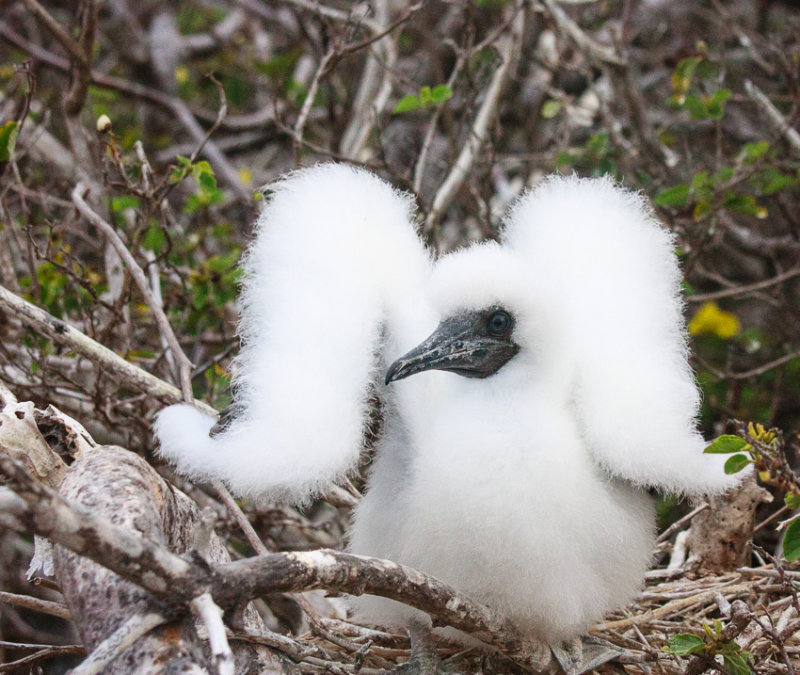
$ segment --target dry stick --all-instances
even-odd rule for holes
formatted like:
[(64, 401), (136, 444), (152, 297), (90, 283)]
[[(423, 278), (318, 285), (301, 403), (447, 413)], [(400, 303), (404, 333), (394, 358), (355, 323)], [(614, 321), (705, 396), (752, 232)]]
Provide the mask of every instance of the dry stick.
[(12, 662), (0, 664), (0, 673), (17, 671), (23, 666), (32, 664), (45, 659), (66, 655), (76, 655), (85, 654), (85, 648), (81, 645), (69, 645), (65, 646), (48, 646), (30, 655), (21, 658)]
[(184, 400), (190, 401), (193, 399), (191, 382), (192, 364), (186, 356), (181, 347), (164, 312), (163, 307), (154, 296), (144, 272), (112, 226), (91, 209), (83, 198), (86, 188), (82, 183), (78, 183), (72, 192), (71, 197), (73, 202), (81, 213), (96, 227), (101, 230), (128, 268), (147, 304), (153, 313), (161, 335), (167, 340), (174, 357), (178, 360), (181, 389)]
[[(428, 155), (443, 108), (442, 106), (438, 106), (429, 120), (427, 129), (415, 167), (412, 188), (413, 192), (418, 195), (421, 193), (423, 179)], [(466, 60), (466, 55), (460, 51), (457, 54), (457, 58), (447, 82), (448, 87), (452, 88)]]
[(272, 553), (230, 563), (212, 563), (181, 558), (160, 545), (100, 518), (85, 507), (73, 504), (29, 475), (22, 463), (0, 454), (0, 473), (6, 475), (13, 490), (0, 487), (0, 524), (15, 530), (32, 531), (100, 564), (147, 590), (163, 602), (165, 612), (177, 617), (200, 593), (209, 592), (221, 607), (235, 607), (255, 597), (271, 593), (324, 589), (357, 595), (369, 593), (403, 602), (430, 614), (436, 624), (450, 625), (470, 633), (532, 669), (541, 670), (550, 662), (550, 650), (545, 644), (522, 636), (508, 620), (499, 613), (460, 594), (453, 588), (423, 573), (390, 561), (329, 550)]
[(579, 49), (595, 60), (619, 66), (627, 66), (626, 60), (615, 52), (613, 48), (600, 44), (591, 38), (568, 16), (555, 0), (542, 0), (549, 13), (558, 26), (575, 42)]
[[(86, 357), (108, 372), (119, 378), (127, 385), (150, 396), (173, 403), (183, 400), (180, 390), (139, 367), (127, 361), (108, 348), (92, 339), (66, 322), (53, 316), (6, 289), (0, 285), (0, 310), (6, 311), (26, 325), (46, 335), (55, 341)], [(194, 405), (209, 415), (216, 415), (217, 411), (203, 401), (195, 400)]]
[(300, 112), (294, 125), (293, 134), (295, 158), (295, 162), (299, 165), (299, 155), (302, 144), (304, 128), (306, 121), (312, 107), (321, 80), (327, 72), (335, 55), (335, 49), (329, 49), (322, 58), (311, 82)]
[[(346, 157), (357, 160), (363, 149), (380, 113), (384, 109), (393, 89), (393, 73), (397, 58), (397, 47), (386, 30), (384, 34), (375, 44), (375, 48), (382, 52), (380, 59), (370, 51), (367, 57), (357, 91), (352, 116), (342, 136), (340, 151)], [(376, 15), (382, 27), (388, 23), (388, 3), (377, 3)], [(382, 70), (383, 75), (376, 94), (375, 83)], [(416, 11), (412, 8), (410, 12)]]
[(692, 295), (686, 297), (686, 302), (703, 302), (730, 297), (743, 295), (765, 289), (791, 279), (800, 275), (800, 268), (795, 268), (766, 280), (748, 285), (738, 286), (709, 293)]
[(72, 84), (65, 100), (64, 108), (68, 118), (74, 121), (84, 107), (91, 77), (91, 61), (97, 26), (97, 6), (94, 0), (83, 0), (82, 7), (80, 45), (85, 57), (77, 61), (72, 69)]
[(464, 182), (489, 131), (489, 126), (497, 111), (502, 93), (511, 74), (512, 67), (516, 64), (519, 56), (524, 30), (526, 15), (521, 3), (517, 3), (513, 9), (516, 15), (511, 25), (510, 35), (504, 39), (504, 44), (500, 50), (502, 61), (492, 78), (483, 102), (478, 112), (465, 144), (454, 165), (435, 195), (431, 208), (425, 220), (425, 231), (429, 236)]
[(88, 63), (84, 50), (80, 44), (74, 40), (54, 18), (50, 15), (46, 9), (35, 0), (23, 0), (26, 6), (46, 27), (76, 62), (86, 66)]
[[(352, 17), (350, 13), (323, 5), (316, 0), (283, 0), (284, 2), (312, 12), (320, 16), (341, 22), (348, 23), (352, 21)], [(364, 26), (375, 33), (381, 31), (381, 26), (366, 17), (359, 19), (359, 24)], [(249, 7), (249, 3), (239, 0), (239, 4)]]
[(784, 137), (796, 153), (800, 154), (800, 133), (789, 124), (781, 112), (777, 109), (763, 92), (753, 82), (748, 79), (744, 83), (745, 90), (748, 96), (762, 109), (773, 124)]
[(719, 588), (710, 589), (688, 597), (671, 601), (660, 607), (629, 618), (601, 623), (591, 627), (588, 632), (593, 633), (616, 630), (634, 625), (642, 625), (678, 612), (693, 605), (704, 602), (722, 592), (729, 595), (752, 592), (752, 587), (747, 584), (737, 584)]
[(65, 605), (29, 596), (0, 591), (0, 602), (57, 617), (66, 620), (71, 620), (71, 614), (69, 610)]
[(709, 507), (709, 503), (703, 501), (703, 503), (686, 515), (675, 522), (660, 534), (656, 540), (657, 544), (667, 539), (674, 532), (695, 516)]
[(134, 614), (117, 629), (97, 646), (82, 663), (70, 671), (70, 675), (95, 675), (101, 672), (114, 661), (118, 655), (155, 628), (167, 622), (168, 618), (160, 613), (151, 612), (147, 614)]
[(206, 592), (194, 598), (191, 602), (192, 609), (201, 620), (207, 629), (212, 658), (217, 668), (218, 675), (235, 675), (235, 663), (233, 654), (227, 638), (225, 627), (222, 619), (223, 613), (219, 606), (215, 603), (210, 593)]

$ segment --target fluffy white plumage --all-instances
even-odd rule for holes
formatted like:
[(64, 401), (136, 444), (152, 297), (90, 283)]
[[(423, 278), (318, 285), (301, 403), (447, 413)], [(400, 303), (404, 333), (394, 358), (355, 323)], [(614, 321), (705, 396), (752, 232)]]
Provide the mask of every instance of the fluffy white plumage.
[[(698, 393), (687, 362), (677, 266), (670, 237), (641, 198), (606, 179), (551, 178), (518, 200), (505, 225), (501, 243), (476, 244), (433, 263), (414, 231), (412, 201), (366, 171), (335, 165), (324, 165), (294, 173), (279, 183), (260, 218), (257, 237), (247, 257), (241, 328), (243, 342), (234, 399), (243, 412), (221, 436), (207, 437), (214, 420), (185, 405), (164, 409), (155, 423), (162, 454), (189, 476), (223, 478), (237, 494), (303, 501), (352, 469), (359, 457), (371, 388), (375, 387), (384, 402), (384, 424), (366, 495), (356, 510), (349, 546), (353, 552), (388, 558), (416, 567), (507, 613), (521, 628), (552, 642), (578, 635), (607, 611), (626, 603), (638, 590), (653, 547), (653, 509), (644, 485), (686, 493), (718, 492), (734, 484), (724, 474), (720, 457), (702, 454), (704, 443), (695, 426)], [(511, 338), (519, 351), (488, 378), (475, 379), (433, 370), (384, 386), (386, 365), (427, 337), (441, 319), (501, 306), (514, 318)], [(366, 597), (354, 601), (363, 616), (386, 622), (404, 621), (411, 610), (391, 601)]]

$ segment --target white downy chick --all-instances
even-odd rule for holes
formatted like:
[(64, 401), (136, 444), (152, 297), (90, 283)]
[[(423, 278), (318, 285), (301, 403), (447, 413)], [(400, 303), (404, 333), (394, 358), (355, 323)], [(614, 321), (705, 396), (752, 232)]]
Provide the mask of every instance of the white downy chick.
[[(683, 493), (719, 492), (736, 483), (722, 469), (723, 458), (702, 454), (704, 443), (694, 424), (699, 398), (690, 370), (673, 240), (641, 198), (607, 179), (551, 178), (516, 201), (499, 242), (474, 245), (433, 263), (414, 232), (412, 202), (366, 171), (328, 164), (294, 173), (279, 183), (259, 220), (257, 237), (247, 257), (241, 331), (243, 343), (233, 403), (240, 412), (227, 429), (212, 439), (207, 434), (214, 421), (186, 405), (162, 410), (155, 424), (162, 455), (191, 477), (224, 479), (237, 494), (303, 502), (355, 467), (361, 448), (370, 391), (374, 386), (384, 402), (384, 422), (364, 499), (356, 509), (348, 548), (356, 553), (388, 558), (423, 570), (507, 614), (521, 629), (553, 643), (579, 635), (606, 612), (626, 604), (638, 591), (654, 545), (653, 507), (644, 487), (653, 486)], [(414, 611), (390, 600), (365, 596), (354, 601), (360, 614), (379, 623), (401, 623)]]

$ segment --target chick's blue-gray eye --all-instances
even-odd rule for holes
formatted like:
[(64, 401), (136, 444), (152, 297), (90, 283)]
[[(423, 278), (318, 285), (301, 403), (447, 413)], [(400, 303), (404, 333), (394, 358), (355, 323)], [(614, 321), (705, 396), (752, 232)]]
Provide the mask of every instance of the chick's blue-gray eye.
[(512, 318), (506, 311), (498, 310), (491, 314), (487, 322), (487, 328), (490, 334), (497, 336), (501, 336), (507, 333), (512, 323)]

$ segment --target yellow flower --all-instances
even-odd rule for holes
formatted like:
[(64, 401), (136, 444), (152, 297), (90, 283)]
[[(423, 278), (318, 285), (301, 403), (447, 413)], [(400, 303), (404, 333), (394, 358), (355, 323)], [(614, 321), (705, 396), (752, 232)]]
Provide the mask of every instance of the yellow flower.
[(244, 185), (250, 185), (252, 182), (252, 172), (248, 167), (243, 167), (238, 170), (238, 174), (240, 179)]
[(741, 325), (738, 318), (734, 314), (720, 309), (716, 303), (708, 302), (703, 304), (690, 321), (688, 327), (690, 334), (695, 336), (704, 335), (715, 335), (722, 339), (729, 339), (741, 332)]
[(189, 78), (189, 69), (185, 66), (176, 66), (174, 73), (175, 79), (178, 84), (183, 84), (187, 82)]

